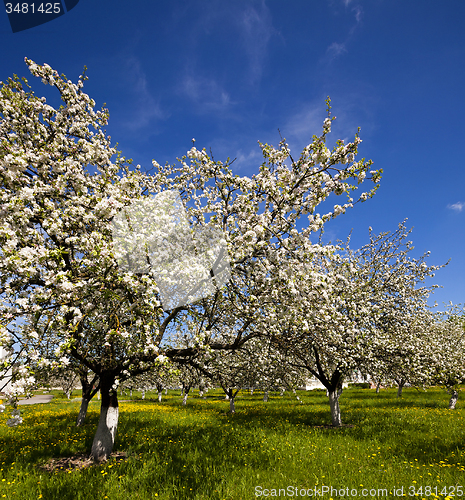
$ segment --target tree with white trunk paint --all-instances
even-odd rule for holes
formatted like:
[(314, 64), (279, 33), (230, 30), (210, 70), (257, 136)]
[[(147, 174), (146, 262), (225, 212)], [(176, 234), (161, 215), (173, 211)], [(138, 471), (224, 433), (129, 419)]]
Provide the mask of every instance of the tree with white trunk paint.
[(264, 401), (268, 401), (268, 393), (272, 388), (281, 387), (285, 384), (292, 384), (298, 377), (296, 369), (285, 363), (285, 358), (281, 353), (275, 350), (266, 337), (255, 337), (237, 349), (228, 351), (211, 351), (190, 362), (206, 377), (210, 379), (212, 384), (218, 384), (223, 390), (230, 405), (230, 413), (235, 413), (235, 404), (236, 396), (243, 387), (256, 387), (264, 391)]
[[(64, 104), (57, 110), (37, 96), (16, 77), (2, 84), (0, 95), (0, 214), (2, 221), (0, 232), (0, 322), (5, 344), (14, 344), (22, 365), (9, 393), (12, 401), (35, 382), (29, 373), (37, 352), (31, 339), (42, 346), (51, 339), (58, 342), (56, 355), (65, 364), (71, 357), (99, 377), (101, 397), (100, 420), (92, 447), (92, 455), (96, 461), (104, 460), (111, 454), (118, 421), (117, 387), (120, 382), (151, 369), (155, 361), (166, 356), (176, 360), (194, 357), (206, 349), (219, 350), (235, 348), (262, 332), (265, 321), (262, 314), (270, 290), (275, 288), (272, 269), (280, 266), (281, 249), (284, 241), (304, 241), (327, 221), (353, 206), (351, 194), (365, 177), (376, 184), (381, 172), (368, 172), (372, 162), (355, 161), (360, 138), (346, 145), (339, 143), (331, 152), (324, 144), (331, 127), (330, 110), (324, 123), (323, 134), (306, 147), (295, 162), (284, 139), (277, 149), (267, 144), (260, 144), (264, 158), (260, 171), (251, 178), (234, 176), (228, 163), (213, 160), (208, 154), (193, 147), (179, 161), (179, 166), (160, 166), (154, 160), (155, 174), (143, 173), (139, 166), (135, 168), (113, 148), (103, 129), (108, 121), (108, 110), (94, 111), (95, 102), (82, 90), (86, 77), (81, 76), (75, 85), (48, 66), (25, 60), (32, 74), (58, 90)], [(113, 241), (112, 222), (122, 213), (162, 192), (178, 193), (194, 229), (195, 241), (206, 246), (204, 234), (222, 231), (230, 259), (231, 279), (226, 288), (214, 287), (211, 295), (164, 311), (159, 270), (155, 265), (145, 272), (133, 272), (121, 267)], [(181, 320), (181, 312), (195, 324), (187, 348), (177, 349), (162, 342), (170, 329)], [(334, 193), (347, 195), (349, 199), (321, 217), (315, 208)], [(229, 338), (216, 341), (217, 332), (222, 332), (224, 324), (232, 326)], [(310, 222), (299, 232), (296, 228), (297, 222), (305, 214)], [(359, 196), (362, 201), (375, 194), (378, 185)], [(163, 254), (151, 256), (163, 267)], [(18, 326), (20, 320), (27, 320), (23, 327)], [(53, 362), (45, 357), (43, 363)]]
[(79, 376), (75, 370), (67, 368), (57, 368), (54, 373), (52, 373), (48, 381), (49, 387), (54, 388), (60, 388), (63, 392), (67, 399), (70, 399), (73, 391), (79, 381)]
[(269, 392), (273, 390), (279, 390), (282, 394), (286, 388), (289, 389), (295, 393), (295, 389), (304, 385), (304, 372), (291, 364), (287, 356), (276, 348), (270, 341), (268, 337), (264, 336), (253, 340), (241, 349), (241, 357), (243, 360), (243, 366), (246, 376), (243, 384), (257, 389), (263, 391), (263, 401), (267, 402), (269, 398)]
[(379, 345), (376, 352), (376, 356), (379, 361), (370, 371), (370, 376), (376, 380), (382, 380), (397, 385), (397, 397), (401, 397), (403, 388), (407, 385), (418, 387), (423, 387), (429, 383), (430, 369), (429, 359), (430, 343), (430, 328), (434, 321), (434, 314), (428, 309), (425, 301), (422, 310), (419, 306), (411, 314), (402, 316), (396, 309), (397, 321), (388, 321), (384, 318), (379, 320), (380, 330), (383, 336), (383, 346)]
[(130, 379), (130, 385), (125, 382), (119, 385), (120, 389), (125, 389), (129, 387), (135, 387), (142, 392), (142, 399), (145, 399), (146, 391), (157, 390), (158, 401), (161, 402), (163, 389), (179, 384), (179, 370), (167, 358), (161, 363), (155, 365), (149, 370)]
[(249, 368), (252, 361), (248, 355), (243, 352), (254, 340), (250, 340), (247, 344), (240, 349), (232, 351), (221, 351), (215, 352), (214, 357), (209, 359), (203, 363), (203, 373), (211, 375), (212, 384), (219, 384), (225, 394), (225, 399), (229, 400), (229, 413), (235, 414), (235, 405), (236, 397), (243, 386), (248, 385), (250, 374)]
[(282, 283), (274, 313), (279, 318), (274, 337), (275, 345), (295, 359), (295, 366), (305, 369), (322, 383), (328, 392), (332, 423), (335, 427), (342, 425), (339, 403), (343, 380), (348, 378), (355, 369), (364, 374), (377, 373), (389, 360), (392, 354), (409, 352), (419, 347), (414, 338), (410, 342), (409, 335), (426, 308), (426, 298), (435, 286), (417, 287), (440, 266), (427, 266), (425, 262), (426, 254), (418, 259), (409, 258), (407, 254), (413, 249), (411, 242), (405, 240), (409, 233), (402, 222), (394, 233), (382, 233), (376, 236), (370, 231), (370, 243), (355, 252), (350, 248), (348, 240), (345, 246), (315, 246), (304, 254), (300, 248), (289, 247), (287, 259), (293, 272), (287, 276), (282, 273)]
[(183, 363), (179, 365), (179, 379), (182, 390), (182, 405), (186, 406), (190, 390), (199, 385), (202, 375), (196, 368), (188, 364)]
[(464, 313), (465, 309), (463, 306), (450, 304), (444, 313), (437, 313), (435, 320), (427, 331), (428, 341), (425, 345), (425, 356), (427, 365), (429, 369), (429, 383), (436, 385), (442, 385), (450, 395), (449, 409), (454, 409), (458, 400), (460, 390), (460, 386), (465, 380), (465, 368), (464, 364), (465, 350), (465, 330)]

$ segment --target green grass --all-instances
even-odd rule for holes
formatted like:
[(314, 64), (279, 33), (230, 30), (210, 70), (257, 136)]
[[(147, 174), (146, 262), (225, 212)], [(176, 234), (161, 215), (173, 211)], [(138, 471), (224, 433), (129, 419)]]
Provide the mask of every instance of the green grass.
[[(324, 391), (299, 392), (303, 405), (290, 394), (281, 397), (273, 392), (267, 404), (262, 402), (263, 393), (240, 393), (236, 403), (236, 415), (227, 414), (229, 404), (219, 391), (210, 391), (206, 400), (191, 396), (186, 407), (181, 406), (180, 391), (171, 391), (161, 402), (136, 400), (141, 393), (133, 392), (134, 401), (120, 403), (120, 417), (115, 450), (129, 452), (127, 461), (112, 461), (83, 470), (44, 472), (38, 466), (51, 458), (89, 452), (98, 420), (99, 401), (91, 401), (86, 424), (80, 428), (74, 427), (80, 401), (67, 401), (57, 390), (51, 404), (22, 406), (23, 425), (9, 429), (4, 423), (6, 415), (0, 415), (0, 498), (27, 500), (41, 498), (45, 500), (114, 499), (257, 499), (255, 487), (284, 489), (290, 486), (299, 490), (325, 486), (362, 490), (362, 488), (403, 488), (407, 498), (412, 487), (423, 487), (422, 498), (446, 497), (444, 488), (465, 484), (465, 442), (464, 413), (460, 399), (454, 412), (447, 409), (448, 395), (437, 387), (424, 392), (404, 388), (403, 399), (396, 398), (396, 389), (381, 390), (378, 395), (372, 390), (346, 389), (340, 399), (343, 423), (351, 425), (340, 429), (330, 428), (329, 406)], [(433, 488), (430, 494), (424, 494), (425, 485)], [(146, 398), (156, 399), (155, 393), (147, 393)], [(320, 498), (332, 498), (328, 493)], [(119, 399), (130, 399), (127, 394)]]

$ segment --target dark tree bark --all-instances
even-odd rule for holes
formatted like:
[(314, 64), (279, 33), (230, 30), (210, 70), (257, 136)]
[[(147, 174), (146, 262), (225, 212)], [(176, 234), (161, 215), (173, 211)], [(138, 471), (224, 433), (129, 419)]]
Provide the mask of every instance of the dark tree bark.
[(77, 419), (76, 426), (80, 426), (84, 423), (87, 413), (88, 405), (91, 400), (99, 390), (100, 386), (99, 379), (96, 374), (90, 382), (89, 382), (87, 374), (87, 369), (79, 370), (79, 374), (82, 388), (82, 397), (80, 410)]

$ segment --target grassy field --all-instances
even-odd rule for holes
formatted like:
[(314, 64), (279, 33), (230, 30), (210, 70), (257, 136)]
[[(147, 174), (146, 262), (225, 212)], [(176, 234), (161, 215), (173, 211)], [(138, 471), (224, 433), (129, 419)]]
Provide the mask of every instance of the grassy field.
[[(382, 490), (386, 487), (389, 497), (410, 496), (417, 492), (417, 498), (452, 498), (461, 496), (461, 486), (465, 486), (465, 468), (464, 413), (460, 398), (455, 411), (447, 410), (448, 395), (438, 387), (423, 393), (408, 387), (400, 400), (394, 390), (347, 389), (340, 398), (344, 428), (331, 428), (328, 401), (323, 391), (299, 392), (302, 404), (287, 392), (283, 397), (273, 393), (267, 403), (262, 402), (262, 393), (239, 393), (235, 415), (227, 414), (229, 406), (219, 391), (210, 391), (206, 400), (191, 396), (186, 407), (181, 406), (180, 391), (171, 391), (161, 403), (139, 399), (141, 394), (134, 392), (134, 401), (120, 403), (120, 417), (115, 450), (129, 454), (126, 460), (113, 459), (102, 465), (79, 469), (57, 469), (50, 473), (39, 467), (51, 459), (89, 452), (98, 419), (99, 401), (91, 401), (86, 424), (80, 428), (74, 427), (80, 401), (67, 401), (59, 392), (50, 404), (22, 406), (23, 425), (9, 429), (5, 424), (6, 416), (0, 414), (0, 498), (25, 500), (41, 498), (45, 500), (112, 499), (245, 499), (274, 497), (361, 498), (378, 498), (386, 495)], [(146, 397), (155, 399), (155, 393), (148, 393)]]

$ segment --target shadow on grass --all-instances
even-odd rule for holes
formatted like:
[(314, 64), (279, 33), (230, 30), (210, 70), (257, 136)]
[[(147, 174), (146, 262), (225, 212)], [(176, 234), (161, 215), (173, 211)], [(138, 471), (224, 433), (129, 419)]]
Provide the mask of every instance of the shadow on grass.
[[(160, 491), (160, 483), (173, 492), (173, 498), (184, 489), (205, 493), (205, 498), (216, 498), (211, 492), (220, 491), (228, 475), (245, 466), (260, 471), (267, 467), (274, 454), (270, 447), (262, 446), (262, 436), (274, 436), (285, 441), (291, 433), (306, 435), (308, 429), (338, 446), (346, 440), (370, 444), (377, 443), (391, 449), (392, 455), (423, 464), (451, 454), (462, 447), (464, 434), (461, 426), (453, 423), (455, 415), (462, 416), (460, 409), (453, 413), (440, 410), (443, 394), (438, 391), (430, 394), (406, 391), (403, 399), (397, 399), (393, 391), (376, 394), (367, 390), (346, 390), (340, 398), (343, 422), (354, 427), (328, 428), (330, 417), (328, 400), (325, 393), (298, 393), (304, 403), (300, 403), (292, 396), (272, 396), (268, 403), (262, 403), (261, 398), (239, 397), (236, 402), (236, 414), (228, 415), (229, 402), (219, 395), (211, 394), (207, 400), (196, 397), (188, 399), (188, 405), (183, 407), (179, 396), (169, 397), (160, 404), (137, 400), (137, 405), (150, 411), (121, 412), (114, 451), (127, 451), (133, 458), (118, 466), (120, 475), (132, 478), (123, 486), (131, 498), (137, 498), (138, 491)], [(98, 411), (90, 411), (83, 427), (75, 428), (75, 421), (79, 407), (78, 403), (66, 406), (61, 403), (50, 404), (50, 411), (42, 411), (35, 416), (32, 407), (28, 415), (29, 423), (26, 432), (19, 427), (0, 434), (0, 444), (3, 450), (2, 461), (15, 462), (22, 455), (25, 464), (36, 464), (49, 459), (81, 453), (89, 453), (98, 421)], [(44, 498), (74, 499), (87, 497), (70, 486), (71, 477), (65, 480), (63, 472), (62, 479), (48, 483), (43, 492)], [(98, 467), (81, 473), (74, 480), (81, 486), (101, 472)], [(445, 439), (435, 439), (435, 427), (447, 421), (451, 428)], [(99, 497), (99, 492), (93, 491), (94, 498)], [(90, 410), (99, 410), (98, 403)]]
[[(343, 427), (332, 427), (328, 399), (324, 393), (300, 394), (303, 404), (299, 404), (293, 397), (277, 398), (257, 407), (256, 403), (248, 395), (246, 400), (236, 399), (236, 412), (233, 416), (228, 413), (229, 402), (225, 401), (222, 410), (216, 405), (210, 409), (219, 420), (231, 419), (236, 424), (245, 428), (255, 427), (281, 433), (284, 440), (288, 428), (281, 425), (285, 420), (290, 426), (298, 425), (313, 429), (317, 432), (329, 438), (337, 436), (348, 438), (365, 443), (376, 442), (389, 448), (394, 456), (402, 457), (408, 461), (417, 459), (421, 463), (435, 462), (440, 457), (445, 457), (462, 450), (465, 436), (465, 432), (461, 423), (462, 411), (458, 409), (451, 413), (447, 408), (448, 396), (446, 392), (437, 389), (424, 392), (411, 388), (404, 390), (403, 398), (397, 398), (396, 390), (384, 391), (377, 394), (372, 390), (345, 390), (340, 399)], [(438, 426), (450, 426), (450, 431), (445, 438), (438, 438)], [(187, 408), (198, 410), (204, 407), (201, 402), (191, 401)], [(432, 418), (428, 412), (437, 410), (437, 414)]]

